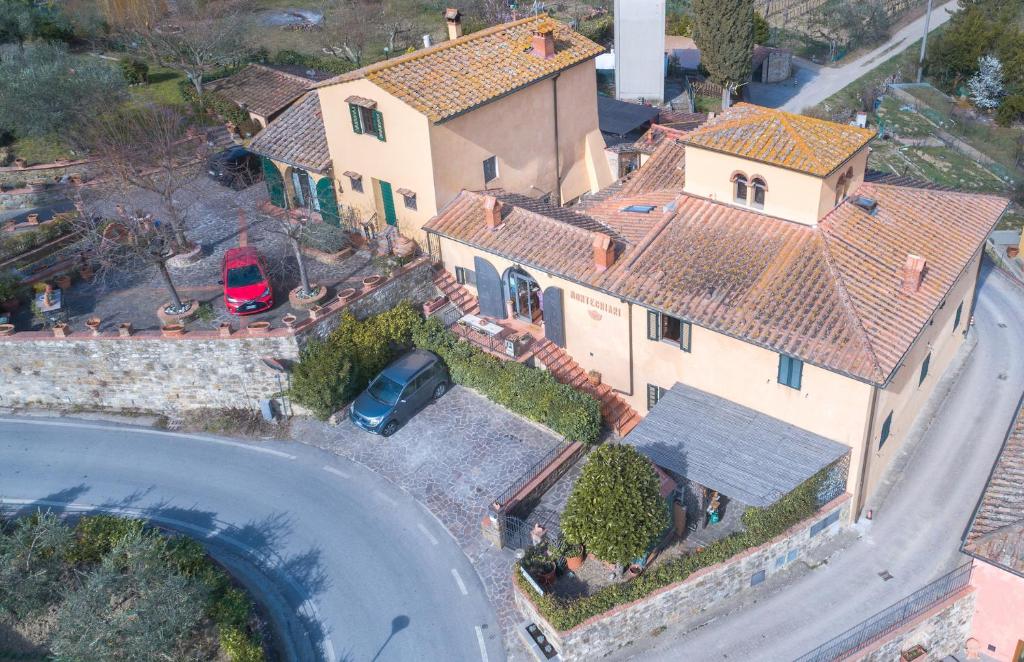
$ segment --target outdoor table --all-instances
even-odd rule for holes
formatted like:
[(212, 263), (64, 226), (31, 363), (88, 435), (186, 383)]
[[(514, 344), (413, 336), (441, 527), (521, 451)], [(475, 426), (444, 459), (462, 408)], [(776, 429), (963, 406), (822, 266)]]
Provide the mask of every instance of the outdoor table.
[(46, 320), (51, 323), (55, 323), (66, 319), (66, 311), (63, 310), (62, 301), (62, 290), (56, 287), (51, 294), (51, 303), (46, 303), (46, 295), (44, 291), (35, 296), (35, 307)]
[(500, 342), (499, 336), (505, 331), (504, 327), (492, 322), (489, 322), (478, 315), (468, 314), (459, 319), (459, 323), (464, 325), (478, 332), (487, 338), (487, 348), (492, 351), (498, 351)]

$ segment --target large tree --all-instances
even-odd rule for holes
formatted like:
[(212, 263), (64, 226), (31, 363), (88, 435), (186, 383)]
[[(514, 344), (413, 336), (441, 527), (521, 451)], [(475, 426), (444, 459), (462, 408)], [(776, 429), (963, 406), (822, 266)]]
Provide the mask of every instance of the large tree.
[(751, 76), (754, 33), (754, 0), (693, 0), (694, 28), (694, 39), (701, 52), (701, 63), (707, 70), (712, 80), (723, 87), (722, 104), (723, 110), (731, 105), (732, 96), (739, 87), (749, 82)]
[(628, 564), (645, 553), (656, 539), (669, 525), (668, 510), (664, 499), (660, 496), (658, 478), (650, 461), (629, 445), (605, 444), (592, 452), (569, 498), (561, 520), (561, 527), (566, 539), (571, 543), (584, 545), (589, 552), (606, 561), (619, 564)]
[(8, 533), (0, 530), (0, 616), (12, 615), (16, 618), (23, 618), (57, 601), (66, 589), (61, 584), (65, 555), (73, 543), (73, 535), (57, 516), (50, 513), (41, 513), (19, 519)]

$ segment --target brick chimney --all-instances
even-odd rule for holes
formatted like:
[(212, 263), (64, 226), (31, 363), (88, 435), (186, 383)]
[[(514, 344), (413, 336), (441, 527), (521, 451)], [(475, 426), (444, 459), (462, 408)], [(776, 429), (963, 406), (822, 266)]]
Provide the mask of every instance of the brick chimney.
[(460, 11), (456, 8), (447, 8), (445, 11), (445, 17), (447, 24), (449, 40), (454, 40), (463, 36), (463, 30)]
[(502, 207), (502, 203), (493, 196), (485, 196), (484, 201), (484, 218), (486, 226), (492, 230), (496, 230), (502, 223), (501, 213)]
[(555, 54), (554, 27), (551, 23), (545, 20), (539, 24), (534, 32), (532, 40), (532, 52), (534, 56), (544, 59), (552, 58)]
[(926, 265), (926, 260), (921, 256), (913, 254), (908, 254), (901, 275), (902, 279), (901, 286), (901, 292), (905, 294), (913, 294), (917, 292), (921, 286)]
[(599, 271), (603, 271), (609, 268), (615, 262), (615, 247), (611, 237), (606, 234), (598, 232), (593, 232), (593, 256), (595, 268)]

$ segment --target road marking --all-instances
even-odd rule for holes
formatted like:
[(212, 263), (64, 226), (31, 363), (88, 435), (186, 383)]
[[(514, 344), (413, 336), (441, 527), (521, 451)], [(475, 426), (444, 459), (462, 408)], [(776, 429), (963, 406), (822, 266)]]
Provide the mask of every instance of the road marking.
[(481, 655), (482, 662), (489, 662), (482, 628), (479, 625), (475, 627), (476, 633)]
[(439, 542), (435, 536), (421, 523), (417, 523), (417, 526), (425, 536), (429, 539), (431, 543), (435, 546), (439, 544)]
[(321, 468), (325, 471), (338, 476), (347, 479), (352, 477), (347, 473), (333, 467), (327, 466), (326, 465)]
[(215, 437), (133, 427), (126, 427), (53, 421), (0, 418), (0, 423), (61, 427), (119, 432), (125, 432), (196, 440), (228, 446), (271, 455), (295, 461), (296, 456), (284, 452), (247, 443), (231, 441)]
[(452, 567), (451, 572), (460, 590), (460, 591), (464, 596), (468, 596), (468, 592), (466, 587), (461, 577), (456, 569)]

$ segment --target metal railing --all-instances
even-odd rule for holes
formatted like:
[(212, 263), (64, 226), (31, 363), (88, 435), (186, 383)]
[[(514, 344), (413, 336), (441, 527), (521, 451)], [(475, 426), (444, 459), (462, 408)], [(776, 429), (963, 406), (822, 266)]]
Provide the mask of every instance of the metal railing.
[(797, 659), (795, 662), (831, 662), (852, 654), (892, 633), (913, 619), (968, 585), (970, 580), (972, 563), (967, 562), (896, 603), (879, 612), (847, 631)]
[(504, 508), (515, 494), (538, 475), (561, 453), (567, 448), (564, 444), (558, 444), (551, 449), (514, 481), (510, 484), (494, 499), (493, 504), (499, 508)]

